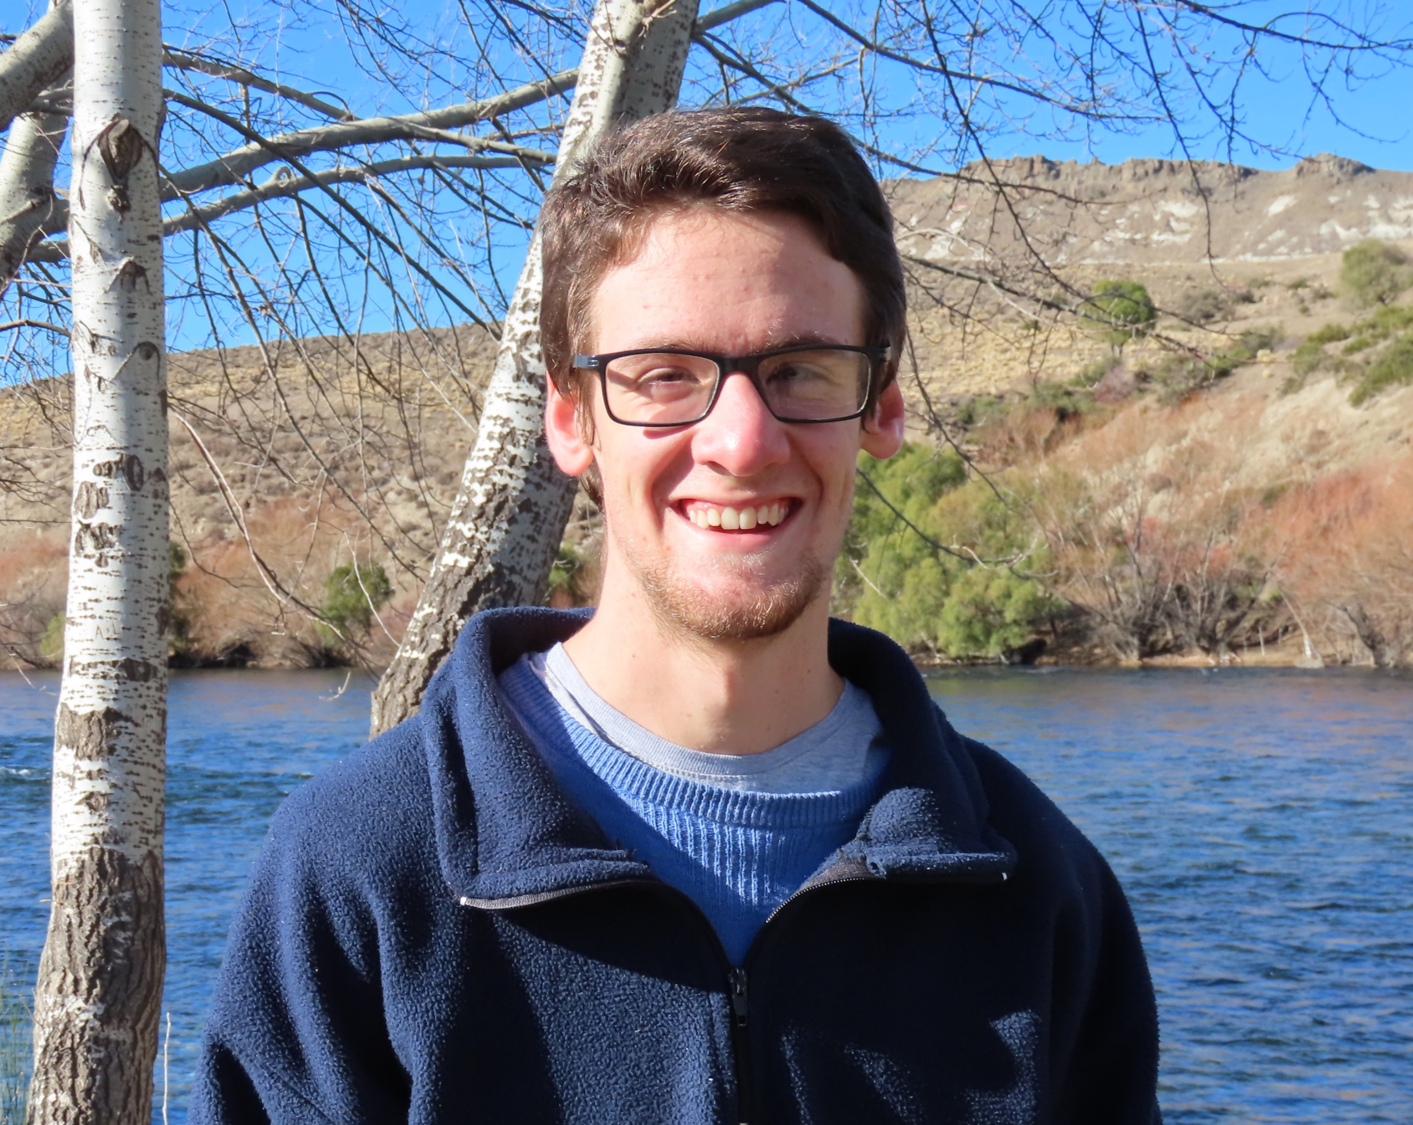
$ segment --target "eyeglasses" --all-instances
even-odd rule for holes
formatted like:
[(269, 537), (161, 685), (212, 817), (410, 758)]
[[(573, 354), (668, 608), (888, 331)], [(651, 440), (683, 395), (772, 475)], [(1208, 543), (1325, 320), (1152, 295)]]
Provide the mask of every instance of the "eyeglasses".
[(875, 376), (889, 352), (886, 346), (860, 347), (805, 344), (785, 347), (745, 356), (728, 356), (666, 348), (573, 357), (573, 368), (593, 370), (600, 376), (605, 406), (611, 419), (621, 424), (648, 427), (686, 426), (703, 420), (714, 407), (726, 375), (737, 371), (749, 377), (772, 415), (781, 422), (814, 423), (842, 421), (860, 417), (866, 409)]

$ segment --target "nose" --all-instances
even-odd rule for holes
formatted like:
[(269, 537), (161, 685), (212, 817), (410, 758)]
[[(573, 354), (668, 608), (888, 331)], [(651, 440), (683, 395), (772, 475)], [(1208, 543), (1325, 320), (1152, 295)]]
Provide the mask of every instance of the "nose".
[(789, 456), (789, 444), (784, 425), (772, 415), (749, 377), (740, 372), (731, 372), (723, 379), (717, 400), (710, 414), (696, 425), (693, 440), (693, 455), (699, 463), (708, 464), (731, 476), (745, 478), (786, 461)]

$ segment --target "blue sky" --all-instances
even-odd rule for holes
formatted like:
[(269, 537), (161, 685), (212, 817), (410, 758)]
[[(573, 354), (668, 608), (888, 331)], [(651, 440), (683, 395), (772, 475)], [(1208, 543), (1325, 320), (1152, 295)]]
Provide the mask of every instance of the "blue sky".
[[(464, 0), (479, 7), (470, 29), (456, 0), (407, 0), (389, 9), (442, 60), (419, 72), (412, 65), (394, 84), (361, 71), (334, 14), (340, 0), (164, 0), (165, 39), (194, 46), (213, 36), (223, 48), (275, 68), (283, 79), (308, 90), (337, 92), (360, 116), (453, 102), (541, 76), (500, 42), (494, 57), (504, 76), (447, 71), (458, 51), (440, 49), (490, 32), (494, 13), (517, 13), (523, 33), (535, 38), (535, 19), (504, 0)], [(1265, 168), (1287, 168), (1301, 155), (1331, 152), (1382, 168), (1413, 171), (1413, 50), (1398, 55), (1398, 62), (1358, 55), (1352, 82), (1337, 67), (1322, 83), (1330, 105), (1318, 102), (1298, 50), (1267, 41), (1237, 88), (1236, 113), (1242, 129), (1259, 143), (1225, 143), (1225, 136), (1180, 80), (1173, 88), (1174, 107), (1185, 116), (1189, 155)], [(976, 58), (967, 59), (967, 24), (954, 22), (938, 49), (950, 65), (990, 74), (1008, 72), (1031, 84), (1049, 84), (1062, 101), (1086, 95), (1084, 85), (1065, 73), (1065, 60), (1083, 52), (1085, 30), (1077, 23), (1097, 6), (1121, 39), (1137, 25), (1157, 30), (1154, 60), (1159, 70), (1181, 79), (1187, 62), (1204, 68), (1206, 87), (1222, 100), (1245, 57), (1240, 35), (1195, 23), (1165, 43), (1160, 21), (1172, 17), (1174, 5), (1113, 0), (972, 0), (978, 11), (1043, 15), (1039, 33), (1016, 40), (999, 24), (977, 35)], [(986, 151), (993, 157), (1032, 155), (1116, 163), (1132, 157), (1181, 157), (1171, 127), (1151, 121), (1151, 93), (1134, 71), (1110, 60), (1104, 75), (1105, 93), (1138, 108), (1123, 129), (1088, 128), (1084, 122), (987, 88), (978, 116), (986, 126)], [(975, 147), (951, 147), (956, 129), (940, 116), (943, 86), (935, 76), (876, 63), (880, 99), (905, 116), (878, 133), (879, 144), (894, 152), (916, 152), (941, 136), (943, 144), (919, 159), (928, 169), (947, 170), (976, 156)], [(782, 70), (839, 49), (840, 39), (820, 35), (825, 26), (799, 4), (771, 4), (727, 30), (751, 54), (772, 54)], [(207, 344), (214, 318), (226, 343), (244, 342), (250, 334), (233, 302), (206, 306), (191, 298), (191, 271), (180, 266), (180, 246), (169, 244), (169, 326), (175, 347)], [(1277, 25), (1297, 33), (1337, 15), (1380, 27), (1385, 38), (1411, 35), (1413, 0), (1310, 0), (1313, 13)], [(369, 330), (391, 326), (389, 294), (368, 281), (359, 263), (340, 264), (339, 248), (331, 244), (320, 261), (346, 290), (347, 309)], [(523, 256), (524, 230), (501, 223), (494, 236), (495, 249), (461, 281), (462, 295), (512, 289)], [(1300, 0), (1208, 0), (1224, 14), (1259, 26)], [(479, 236), (478, 214), (454, 202), (440, 213), (438, 232), (460, 247)], [(866, 28), (878, 0), (825, 0), (830, 11)], [(812, 88), (808, 101), (827, 112), (850, 104), (848, 82)], [(245, 238), (251, 268), (270, 277), (290, 259), (284, 251), (267, 251)], [(209, 159), (210, 150), (178, 152), (193, 136), (169, 125), (164, 141), (167, 160)], [(577, 64), (578, 34), (571, 25), (559, 39), (551, 68)], [(0, 30), (17, 33), (29, 23), (21, 4), (0, 13)], [(514, 205), (525, 218), (532, 216), (538, 190), (526, 180)], [(464, 318), (451, 308), (429, 313), (436, 324)], [(700, 49), (692, 64), (709, 83), (714, 78)], [(915, 14), (922, 5), (901, 1), (883, 11)], [(240, 222), (231, 216), (221, 230), (241, 241)], [(498, 315), (493, 293), (483, 306), (491, 319)], [(699, 0), (704, 13), (727, 0)], [(917, 38), (910, 50), (923, 51), (927, 43)], [(581, 12), (592, 1), (572, 0)]]
[[(1366, 79), (1351, 84), (1336, 76), (1327, 85), (1331, 106), (1314, 102), (1292, 63), (1275, 68), (1279, 81), (1255, 80), (1244, 86), (1242, 102), (1248, 130), (1286, 153), (1308, 155), (1329, 152), (1381, 168), (1413, 172), (1413, 60), (1406, 67), (1380, 68)], [(1043, 142), (1023, 135), (1013, 135), (997, 146), (994, 156), (1043, 154), (1053, 159), (1100, 160), (1112, 164), (1133, 157), (1177, 157), (1169, 131), (1155, 128), (1133, 134), (1101, 134), (1088, 141), (1068, 142), (1049, 139)], [(1264, 169), (1285, 168), (1294, 162), (1295, 155), (1277, 155), (1239, 144), (1231, 153), (1213, 139), (1194, 145), (1194, 157), (1228, 160)]]
[[(1331, 106), (1314, 100), (1295, 53), (1265, 42), (1259, 57), (1268, 74), (1247, 73), (1238, 99), (1244, 127), (1269, 148), (1261, 149), (1239, 143), (1229, 151), (1217, 136), (1194, 131), (1191, 154), (1203, 159), (1230, 159), (1261, 168), (1286, 167), (1299, 156), (1331, 151), (1382, 168), (1413, 170), (1413, 51), (1403, 67), (1365, 58), (1356, 62), (1362, 74), (1352, 83), (1335, 73), (1324, 84)], [(1098, 159), (1112, 164), (1132, 157), (1179, 157), (1170, 129), (1156, 126), (1122, 132), (1099, 131), (1084, 137), (1062, 137), (1052, 130), (1040, 137), (1025, 129), (993, 132), (987, 145), (992, 156), (1043, 154), (1056, 159)], [(350, 91), (351, 65), (338, 28), (313, 26), (283, 31), (283, 65), (331, 88)], [(1413, 30), (1413, 4), (1406, 0), (1308, 0), (1311, 9), (1326, 16), (1342, 16), (1407, 36)], [(273, 26), (270, 0), (247, 0), (247, 4), (212, 7), (202, 17), (169, 18), (168, 38), (183, 38), (179, 30), (210, 31), (240, 11), (258, 13), (251, 21), (256, 28)], [(392, 10), (411, 25), (457, 34), (460, 16), (454, 0), (404, 0)], [(1297, 0), (1213, 0), (1213, 8), (1244, 22), (1259, 24), (1298, 7)], [(1236, 35), (1217, 31), (1200, 44), (1220, 76), (1223, 56), (1235, 61), (1241, 54)], [(748, 17), (752, 36), (800, 17), (782, 5), (773, 5)], [(365, 113), (388, 100), (386, 89), (351, 90), (355, 108)], [(1019, 0), (1031, 13), (1073, 10), (1073, 0)], [(867, 0), (830, 0), (829, 7), (843, 14)], [(1287, 18), (1276, 26), (1298, 33), (1308, 25)], [(727, 0), (700, 0), (703, 13), (721, 5)], [(1046, 78), (1043, 69), (1031, 67), (1032, 77)], [(1030, 107), (1018, 107), (1017, 118), (1027, 116)], [(1058, 27), (1060, 19), (1047, 16), (1047, 24)], [(867, 18), (854, 13), (855, 24)]]

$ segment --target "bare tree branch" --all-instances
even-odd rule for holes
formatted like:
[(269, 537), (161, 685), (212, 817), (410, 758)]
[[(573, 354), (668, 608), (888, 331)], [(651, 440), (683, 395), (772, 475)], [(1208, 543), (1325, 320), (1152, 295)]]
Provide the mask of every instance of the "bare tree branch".
[(68, 126), (68, 119), (62, 115), (25, 113), (14, 120), (0, 162), (0, 296), (4, 293), (37, 242), (42, 237), (60, 202), (54, 191), (54, 172), (60, 148)]
[(164, 47), (163, 65), (199, 72), (233, 81), (241, 85), (271, 93), (298, 103), (336, 121), (345, 122), (354, 120), (357, 116), (344, 107), (335, 106), (311, 94), (286, 85), (268, 80), (246, 69), (179, 48), (168, 45)]
[(0, 56), (0, 132), (8, 129), (14, 117), (27, 110), (32, 100), (71, 68), (73, 53), (73, 21), (72, 8), (68, 0), (58, 0)]

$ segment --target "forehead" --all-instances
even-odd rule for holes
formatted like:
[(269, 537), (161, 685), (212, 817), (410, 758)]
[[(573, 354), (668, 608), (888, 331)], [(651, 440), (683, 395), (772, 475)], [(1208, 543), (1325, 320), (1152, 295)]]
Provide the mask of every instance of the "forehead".
[(626, 260), (608, 268), (596, 289), (588, 309), (590, 347), (596, 354), (643, 347), (672, 346), (738, 354), (794, 342), (862, 343), (864, 298), (860, 282), (847, 266), (830, 256), (814, 229), (798, 216), (773, 212), (729, 212), (709, 206), (665, 213), (651, 220)]

